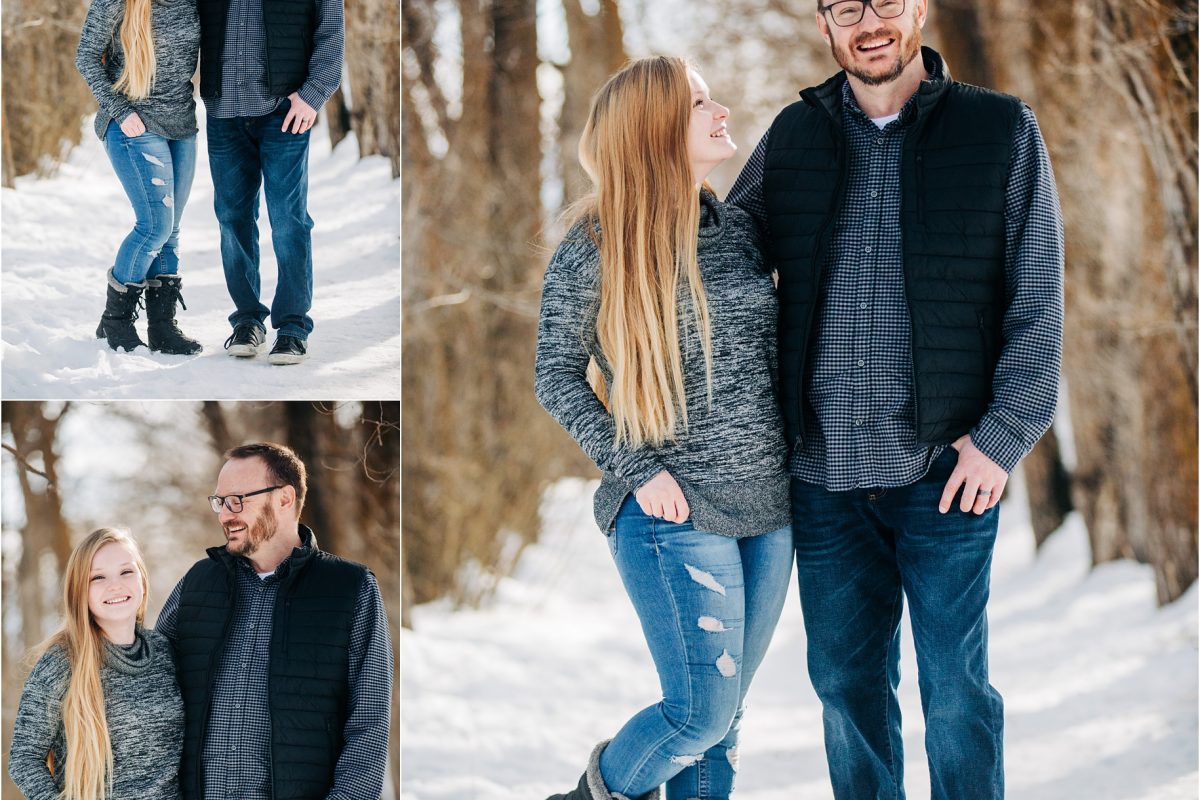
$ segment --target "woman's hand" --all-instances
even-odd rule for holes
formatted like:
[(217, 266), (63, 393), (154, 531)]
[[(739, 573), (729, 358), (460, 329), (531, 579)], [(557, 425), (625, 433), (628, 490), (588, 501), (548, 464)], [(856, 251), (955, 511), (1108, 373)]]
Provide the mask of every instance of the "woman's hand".
[(146, 127), (136, 112), (131, 112), (124, 120), (120, 122), (119, 127), (126, 136), (132, 138), (138, 137), (146, 131)]
[(690, 514), (689, 506), (677, 482), (668, 471), (662, 470), (635, 491), (635, 498), (643, 512), (648, 515), (677, 523), (685, 522)]

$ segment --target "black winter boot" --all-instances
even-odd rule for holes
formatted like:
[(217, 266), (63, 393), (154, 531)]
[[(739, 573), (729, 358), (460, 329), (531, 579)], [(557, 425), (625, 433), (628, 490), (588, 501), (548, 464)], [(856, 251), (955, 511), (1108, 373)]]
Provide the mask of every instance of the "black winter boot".
[(629, 798), (616, 792), (610, 792), (601, 776), (599, 764), (601, 754), (609, 740), (600, 743), (593, 749), (585, 772), (581, 777), (577, 787), (568, 793), (552, 795), (548, 800), (660, 800), (661, 794), (658, 788), (638, 798)]
[(202, 348), (201, 344), (183, 334), (175, 321), (176, 302), (186, 310), (181, 293), (181, 276), (173, 275), (160, 275), (148, 280), (148, 289), (146, 295), (146, 306), (148, 321), (148, 341), (151, 350), (171, 354), (191, 355), (201, 352)]
[(96, 337), (106, 339), (111, 349), (130, 352), (139, 346), (146, 346), (137, 333), (134, 323), (137, 318), (145, 284), (123, 284), (116, 281), (110, 268), (107, 277), (107, 288), (106, 305), (96, 332)]

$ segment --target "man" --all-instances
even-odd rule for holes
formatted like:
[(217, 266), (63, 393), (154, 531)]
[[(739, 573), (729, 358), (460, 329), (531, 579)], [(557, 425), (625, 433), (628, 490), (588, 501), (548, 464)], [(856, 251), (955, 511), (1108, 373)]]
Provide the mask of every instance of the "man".
[[(312, 272), (311, 219), (307, 211), (307, 162), (310, 130), (320, 109), (340, 84), (344, 36), (342, 0), (198, 0), (201, 29), (201, 94), (207, 110), (208, 152), (214, 187), (214, 205), (221, 232), (221, 252), (227, 286), (236, 310), (228, 317), (234, 331), (224, 344), (228, 355), (253, 358), (265, 342), (264, 322), (269, 314), (277, 334), (268, 359), (273, 365), (297, 364), (307, 356), (307, 340), (311, 330)], [(264, 188), (278, 270), (277, 286), (270, 311), (260, 301), (258, 218), (260, 183)]]
[(173, 641), (186, 719), (180, 781), (184, 800), (308, 800), (376, 800), (381, 794), (387, 755), (392, 654), (384, 608), (376, 580), (366, 568), (321, 551), (310, 528), (298, 523), (306, 492), (306, 468), (289, 448), (264, 442), (231, 449), (209, 502), (217, 513), (227, 541), (190, 569), (163, 606), (156, 628)]
[(939, 54), (920, 45), (929, 0), (843, 0), (817, 6), (817, 24), (842, 71), (779, 114), (731, 191), (730, 200), (756, 216), (780, 276), (780, 400), (791, 444), (792, 500), (799, 583), (809, 645), (809, 673), (823, 705), (827, 756), (836, 798), (903, 798), (903, 752), (897, 699), (899, 630), (903, 596), (909, 598), (934, 799), (1002, 798), (1002, 702), (988, 678), (986, 605), (999, 499), (1011, 471), (1051, 424), (1061, 359), (1063, 242), (1057, 196), (1045, 147), (1032, 112), (1015, 98), (954, 82)]

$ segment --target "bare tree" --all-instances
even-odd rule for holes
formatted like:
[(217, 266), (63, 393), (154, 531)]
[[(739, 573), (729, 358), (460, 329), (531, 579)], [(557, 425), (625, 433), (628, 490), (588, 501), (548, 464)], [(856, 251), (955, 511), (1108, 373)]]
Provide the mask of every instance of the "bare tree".
[(403, 386), (404, 417), (403, 496), (406, 588), (419, 603), (453, 588), (460, 565), (472, 559), (494, 565), (505, 531), (530, 540), (536, 535), (539, 490), (549, 478), (562, 473), (564, 460), (575, 458), (566, 439), (536, 404), (531, 388), (540, 277), (545, 257), (532, 248), (543, 221), (540, 174), (542, 157), (534, 0), (502, 0), (458, 4), (460, 70), (453, 86), (444, 86), (437, 72), (446, 57), (435, 46), (436, 9), (430, 0), (404, 2), (404, 67), (403, 82), (405, 169), (402, 179), (405, 326)]

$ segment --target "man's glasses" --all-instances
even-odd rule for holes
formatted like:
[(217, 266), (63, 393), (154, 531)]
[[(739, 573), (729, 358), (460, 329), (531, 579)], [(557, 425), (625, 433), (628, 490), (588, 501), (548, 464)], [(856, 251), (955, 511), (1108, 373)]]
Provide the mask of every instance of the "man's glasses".
[(877, 17), (881, 19), (887, 19), (899, 17), (905, 11), (906, 0), (838, 0), (840, 1), (817, 7), (820, 13), (828, 12), (834, 23), (840, 27), (850, 27), (859, 23), (864, 16), (866, 7), (870, 5)]
[(216, 513), (220, 513), (223, 507), (228, 509), (232, 513), (239, 513), (243, 510), (244, 504), (244, 499), (250, 497), (283, 488), (283, 486), (273, 486), (251, 492), (242, 494), (236, 494), (224, 496), (213, 495), (208, 497), (212, 510)]

